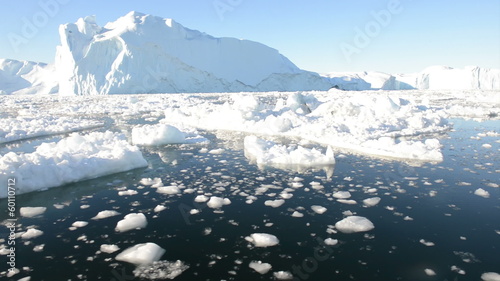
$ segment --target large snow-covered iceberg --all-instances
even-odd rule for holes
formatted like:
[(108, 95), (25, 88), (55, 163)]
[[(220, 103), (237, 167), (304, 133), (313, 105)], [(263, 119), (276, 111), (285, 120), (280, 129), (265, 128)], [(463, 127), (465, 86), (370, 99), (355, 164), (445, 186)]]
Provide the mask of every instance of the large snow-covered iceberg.
[(61, 45), (57, 47), (56, 60), (56, 68), (58, 73), (60, 94), (69, 95), (127, 94), (134, 93), (262, 91), (269, 90), (327, 90), (331, 85), (317, 74), (301, 70), (275, 49), (253, 41), (230, 38), (216, 38), (201, 32), (189, 29), (171, 19), (166, 19), (136, 12), (131, 12), (126, 15), (101, 27), (96, 24), (95, 17), (80, 18), (77, 22), (61, 25), (59, 29)]
[(56, 93), (58, 89), (58, 84), (55, 76), (54, 65), (27, 61), (21, 61), (9, 59), (0, 59), (0, 94), (47, 94)]

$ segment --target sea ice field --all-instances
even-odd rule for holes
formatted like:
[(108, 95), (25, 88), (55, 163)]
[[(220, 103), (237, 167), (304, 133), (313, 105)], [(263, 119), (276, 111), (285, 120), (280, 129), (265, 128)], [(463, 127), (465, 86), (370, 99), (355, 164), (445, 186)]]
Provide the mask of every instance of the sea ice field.
[[(89, 96), (0, 96), (0, 191), (0, 204), (4, 210), (0, 214), (0, 254), (5, 261), (0, 268), (0, 280), (320, 280), (500, 280), (500, 93), (496, 91), (436, 91), (426, 90), (350, 92), (331, 90), (303, 92), (164, 94)], [(9, 202), (16, 202), (14, 217), (7, 212)], [(14, 252), (14, 266), (8, 265)], [(15, 188), (15, 195), (6, 186)]]

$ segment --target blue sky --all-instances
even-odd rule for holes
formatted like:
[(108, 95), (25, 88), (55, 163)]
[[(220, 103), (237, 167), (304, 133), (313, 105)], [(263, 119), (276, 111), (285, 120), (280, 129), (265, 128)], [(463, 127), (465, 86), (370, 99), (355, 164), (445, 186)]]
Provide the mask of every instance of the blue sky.
[(289, 0), (182, 0), (122, 1), (32, 0), (14, 1), (0, 0), (2, 7), (0, 11), (0, 58), (53, 62), (56, 47), (59, 43), (58, 26), (63, 23), (74, 22), (80, 17), (96, 14), (98, 25), (104, 25), (133, 10), (166, 18), (172, 18), (186, 27), (199, 30), (217, 37), (233, 37), (257, 41), (277, 49), (301, 68), (317, 72), (374, 70), (392, 73), (417, 72), (430, 65), (445, 65), (456, 67), (471, 65), (500, 69), (500, 0), (453, 1), (449, 0), (311, 0), (307, 1)]

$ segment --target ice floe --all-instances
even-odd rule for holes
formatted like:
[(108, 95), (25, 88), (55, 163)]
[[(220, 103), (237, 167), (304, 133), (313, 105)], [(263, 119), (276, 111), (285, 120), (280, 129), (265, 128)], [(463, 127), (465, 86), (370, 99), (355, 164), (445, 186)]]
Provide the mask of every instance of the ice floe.
[(157, 280), (174, 279), (190, 267), (180, 260), (173, 262), (162, 260), (159, 261), (155, 261), (151, 263), (139, 265), (133, 272), (134, 276), (142, 279), (149, 280)]
[(500, 281), (500, 274), (495, 272), (486, 272), (481, 275), (481, 279), (484, 281)]
[(20, 210), (20, 215), (23, 217), (35, 217), (44, 213), (45, 212), (47, 208), (45, 207), (21, 207)]
[(263, 233), (254, 233), (249, 236), (245, 237), (245, 240), (252, 243), (257, 247), (268, 247), (278, 245), (279, 241), (277, 237), (271, 234)]
[(223, 198), (215, 196), (211, 196), (207, 203), (207, 205), (208, 207), (214, 209), (218, 209), (225, 205), (227, 205), (231, 204), (231, 201), (227, 198)]
[(372, 207), (378, 205), (381, 200), (381, 198), (379, 197), (371, 197), (373, 198), (368, 198), (363, 200), (363, 205), (367, 207)]
[(267, 263), (263, 263), (262, 261), (253, 261), (249, 263), (249, 267), (253, 269), (257, 272), (261, 274), (265, 274), (269, 272), (270, 271), (272, 267), (271, 264)]
[(119, 250), (120, 249), (117, 245), (113, 244), (102, 244), (100, 247), (100, 251), (105, 253), (109, 253), (110, 254), (115, 252)]
[(479, 188), (474, 191), (475, 196), (476, 195), (484, 198), (488, 198), (490, 197), (490, 193), (487, 191), (481, 188)]
[(348, 233), (363, 232), (371, 230), (375, 227), (374, 226), (372, 222), (366, 218), (361, 216), (350, 216), (342, 220), (338, 221), (335, 225), (336, 228), (340, 231), (344, 233)]
[(165, 253), (165, 249), (162, 248), (158, 245), (154, 243), (149, 242), (145, 243), (138, 244), (128, 248), (120, 253), (115, 257), (116, 260), (131, 263), (137, 265), (150, 264), (154, 262), (159, 260), (163, 255)]
[(98, 220), (114, 216), (119, 215), (120, 215), (120, 213), (114, 210), (103, 210), (105, 211), (100, 211), (97, 215), (91, 218), (91, 219), (96, 220)]
[(325, 154), (316, 149), (308, 149), (301, 146), (289, 146), (281, 145), (271, 141), (267, 141), (254, 136), (247, 136), (244, 140), (245, 155), (250, 159), (260, 165), (271, 165), (275, 164), (284, 165), (302, 165), (306, 166), (323, 165), (330, 165), (335, 164), (335, 160), (333, 150), (329, 147)]
[(124, 232), (135, 229), (145, 228), (147, 225), (147, 220), (144, 214), (140, 213), (131, 213), (127, 215), (123, 219), (118, 222), (115, 228), (116, 231), (120, 232)]
[[(0, 157), (0, 180), (9, 177), (15, 177), (18, 181), (16, 185), (17, 194), (25, 193), (63, 185), (69, 183), (75, 182), (147, 166), (147, 162), (138, 148), (127, 143), (123, 135), (108, 131), (106, 132), (95, 132), (84, 135), (74, 133), (58, 142), (44, 143), (37, 147), (35, 152), (20, 154), (10, 152)], [(7, 197), (7, 189), (0, 189), (0, 198)]]

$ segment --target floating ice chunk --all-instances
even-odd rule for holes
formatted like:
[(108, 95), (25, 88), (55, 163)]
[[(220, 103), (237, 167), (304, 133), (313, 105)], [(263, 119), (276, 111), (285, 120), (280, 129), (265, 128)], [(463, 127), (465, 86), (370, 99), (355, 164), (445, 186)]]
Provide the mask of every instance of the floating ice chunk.
[(220, 149), (214, 149), (207, 152), (210, 154), (222, 154), (225, 150), (226, 149), (218, 148)]
[(114, 216), (119, 215), (120, 215), (120, 213), (114, 210), (103, 210), (105, 211), (100, 211), (97, 215), (90, 219), (97, 220), (98, 220)]
[(353, 205), (357, 204), (358, 203), (354, 200), (342, 199), (337, 199), (337, 201), (344, 204)]
[(278, 199), (274, 200), (267, 200), (264, 202), (265, 206), (269, 206), (275, 208), (279, 207), (285, 203), (285, 200), (281, 199)]
[(180, 190), (178, 186), (174, 185), (170, 186), (166, 186), (158, 187), (157, 190), (158, 193), (172, 195), (180, 193)]
[(180, 260), (174, 262), (166, 261), (161, 261), (155, 261), (150, 264), (144, 264), (137, 267), (133, 272), (135, 277), (147, 280), (157, 280), (174, 279), (190, 267)]
[(145, 125), (140, 127), (136, 127), (132, 129), (132, 142), (137, 145), (142, 145), (155, 146), (168, 144), (183, 143), (186, 141), (185, 134), (175, 127), (170, 125), (162, 124), (155, 125)]
[(475, 196), (476, 195), (484, 198), (489, 198), (490, 196), (489, 192), (481, 188), (479, 188), (474, 191)]
[(325, 154), (323, 154), (318, 149), (308, 149), (301, 146), (294, 147), (292, 146), (289, 147), (277, 144), (271, 141), (260, 139), (255, 136), (248, 136), (244, 138), (245, 156), (260, 165), (270, 165), (274, 164), (311, 166), (316, 165), (330, 165), (335, 164), (335, 160), (333, 150), (329, 146)]
[(250, 261), (249, 267), (253, 269), (257, 272), (261, 274), (265, 274), (270, 271), (272, 267), (271, 264), (267, 263), (263, 263), (262, 261), (252, 261), (251, 263)]
[(423, 239), (420, 239), (419, 242), (424, 245), (429, 247), (434, 246), (435, 246), (435, 243), (431, 242), (432, 241), (427, 241)]
[(373, 223), (371, 221), (364, 217), (358, 216), (349, 216), (349, 217), (342, 219), (344, 220), (338, 221), (335, 225), (335, 227), (340, 231), (344, 233), (348, 233), (363, 232), (368, 231), (373, 229), (374, 227)]
[(311, 208), (314, 212), (318, 214), (322, 214), (326, 212), (327, 210), (328, 209), (322, 206), (316, 205), (312, 205)]
[(158, 261), (165, 252), (165, 250), (156, 244), (151, 242), (147, 243), (138, 244), (134, 246), (128, 248), (116, 256), (116, 260), (131, 263), (136, 265), (149, 264), (155, 261)]
[(194, 201), (198, 203), (200, 203), (207, 202), (210, 198), (204, 195), (199, 195), (195, 197)]
[(227, 205), (231, 204), (231, 203), (230, 199), (226, 198), (216, 197), (218, 196), (212, 196), (208, 202), (207, 201), (207, 206), (210, 208), (214, 209), (218, 209), (225, 205)]
[(153, 179), (149, 178), (142, 178), (139, 183), (143, 185), (151, 186), (152, 185), (156, 185), (163, 182), (162, 181), (160, 177), (159, 179), (158, 177)]
[(454, 265), (450, 267), (451, 271), (455, 272), (462, 275), (465, 275), (466, 273), (465, 271)]
[(292, 280), (294, 278), (292, 274), (288, 271), (277, 271), (279, 272), (274, 272), (273, 275), (277, 280)]
[(89, 224), (87, 223), (89, 222), (84, 221), (77, 221), (73, 223), (72, 226), (78, 228), (84, 227)]
[(115, 231), (121, 232), (125, 232), (130, 230), (135, 229), (145, 228), (147, 225), (147, 220), (144, 214), (140, 213), (131, 213), (127, 215), (126, 215), (123, 220), (119, 221), (116, 226)]
[(381, 198), (379, 197), (371, 197), (373, 198), (368, 198), (363, 200), (363, 205), (367, 207), (372, 207), (378, 205), (381, 200)]
[(351, 195), (349, 191), (338, 191), (334, 193), (331, 195), (335, 198), (340, 199), (347, 199), (351, 197)]
[(327, 237), (324, 241), (325, 244), (329, 246), (333, 246), (338, 244), (338, 240), (336, 239), (328, 238)]
[(500, 281), (500, 274), (493, 272), (486, 272), (481, 275), (481, 279), (484, 281)]
[(436, 274), (434, 270), (426, 268), (424, 271), (425, 271), (426, 275), (431, 276), (435, 276)]
[(29, 229), (21, 235), (21, 238), (24, 239), (30, 239), (35, 238), (39, 236), (43, 235), (43, 231), (33, 228), (31, 228)]
[(157, 205), (154, 209), (153, 211), (156, 212), (160, 212), (166, 209), (166, 207), (162, 205)]
[(34, 217), (43, 214), (46, 210), (48, 208), (44, 207), (21, 207), (20, 210), (20, 215), (23, 217)]
[(105, 253), (109, 253), (110, 254), (115, 252), (119, 250), (120, 249), (117, 245), (111, 244), (102, 244), (100, 247), (100, 251)]
[(128, 190), (124, 191), (119, 191), (118, 194), (120, 196), (125, 196), (136, 195), (138, 192), (135, 190)]
[(484, 148), (488, 148), (486, 149), (492, 148), (492, 145), (487, 143), (486, 143), (481, 146)]
[(245, 237), (245, 239), (249, 242), (253, 243), (256, 247), (266, 247), (278, 245), (279, 241), (277, 237), (271, 234), (263, 233), (254, 233), (249, 236)]
[(292, 217), (303, 217), (304, 215), (304, 214), (297, 211), (295, 211), (292, 213)]
[[(57, 142), (43, 143), (32, 153), (17, 154), (14, 152), (10, 152), (0, 157), (0, 181), (7, 182), (6, 177), (15, 177), (18, 181), (16, 185), (18, 195), (24, 193), (55, 187), (70, 183), (126, 171), (147, 166), (148, 164), (138, 147), (130, 145), (126, 140), (124, 135), (108, 131), (106, 132), (93, 132), (86, 135), (75, 133)], [(0, 191), (0, 198), (7, 197), (7, 189), (3, 187)]]

